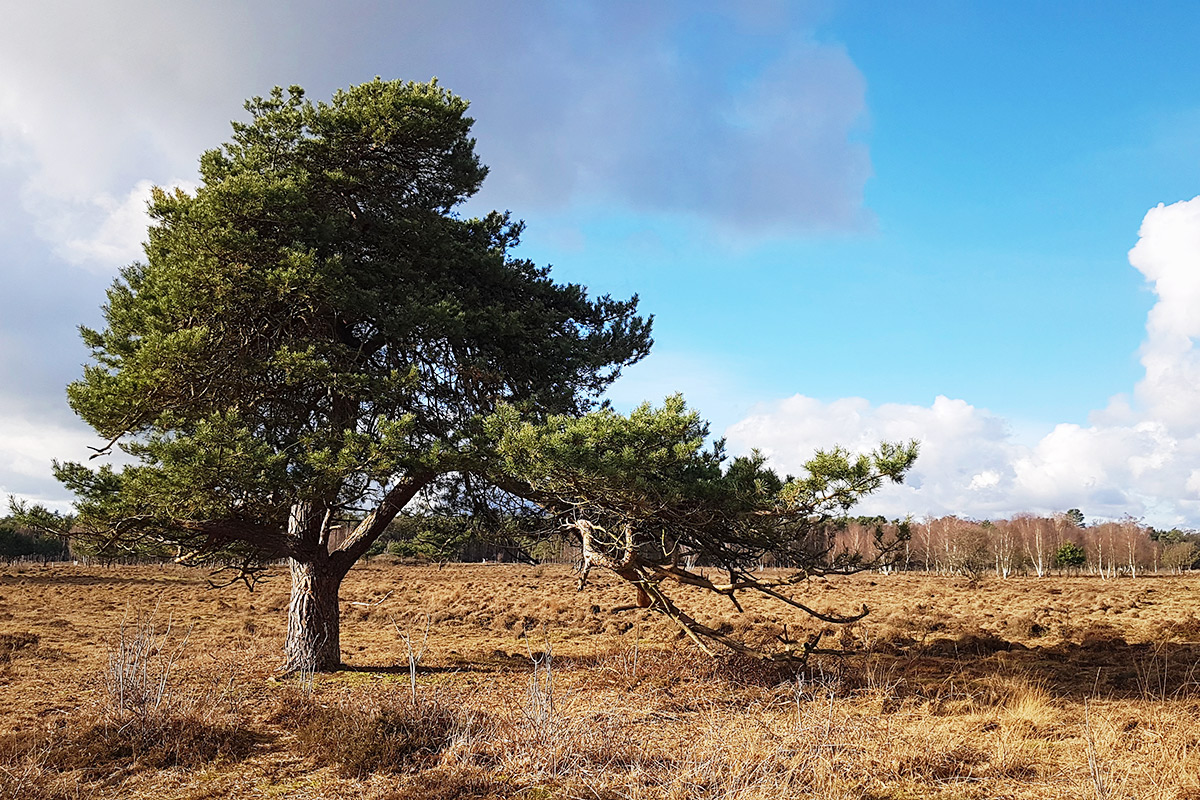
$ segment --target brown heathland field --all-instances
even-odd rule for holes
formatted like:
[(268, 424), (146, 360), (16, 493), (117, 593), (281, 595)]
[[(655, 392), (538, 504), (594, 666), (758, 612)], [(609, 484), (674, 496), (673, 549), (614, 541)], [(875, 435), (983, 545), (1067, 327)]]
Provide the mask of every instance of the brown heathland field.
[[(377, 559), (350, 572), (342, 590), (344, 670), (333, 675), (279, 676), (288, 584), (283, 570), (256, 590), (207, 590), (205, 572), (173, 567), (12, 566), (0, 572), (0, 798), (615, 798), (1200, 798), (1200, 620), (1196, 615), (1200, 581), (1189, 577), (994, 579), (972, 585), (961, 579), (911, 574), (865, 575), (809, 582), (803, 596), (818, 610), (851, 611), (864, 601), (872, 610), (864, 621), (830, 633), (825, 644), (854, 654), (821, 656), (800, 676), (735, 659), (708, 659), (664, 620), (647, 612), (610, 612), (630, 601), (630, 589), (602, 576), (578, 593), (569, 567), (498, 565), (405, 566)], [(800, 614), (753, 604), (741, 615), (721, 599), (696, 593), (679, 598), (705, 620), (753, 641), (814, 628)], [(424, 647), (413, 688), (407, 655)]]

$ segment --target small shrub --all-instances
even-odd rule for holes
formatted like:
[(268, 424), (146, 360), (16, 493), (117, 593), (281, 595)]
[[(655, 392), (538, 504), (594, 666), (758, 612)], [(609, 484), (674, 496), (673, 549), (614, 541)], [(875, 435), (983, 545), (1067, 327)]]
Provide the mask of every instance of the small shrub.
[(450, 745), (454, 737), (464, 726), (464, 721), (453, 711), (431, 700), (416, 704), (406, 699), (348, 694), (334, 704), (322, 705), (314, 695), (298, 692), (284, 697), (285, 709), (278, 718), (284, 724), (292, 727), (305, 755), (333, 760), (344, 777), (363, 778), (373, 772), (399, 773), (427, 766)]
[(129, 724), (131, 718), (140, 724), (169, 711), (176, 698), (172, 696), (176, 686), (171, 672), (187, 644), (187, 637), (176, 643), (172, 637), (173, 625), (169, 619), (165, 630), (159, 631), (152, 615), (138, 614), (131, 624), (127, 618), (123, 620), (116, 639), (110, 646), (107, 669), (103, 676), (104, 691), (109, 711), (123, 726)]
[[(239, 760), (248, 755), (261, 737), (231, 722), (213, 720), (193, 709), (192, 713), (175, 712), (119, 725), (90, 713), (34, 732), (0, 736), (0, 798), (78, 797), (77, 791), (50, 791), (56, 785), (72, 786), (97, 781), (110, 781), (116, 776), (172, 768), (197, 769), (220, 760)], [(41, 793), (20, 792), (10, 794), (9, 789), (20, 785), (22, 780), (41, 789)], [(6, 785), (6, 778), (16, 782), (11, 786)]]
[(194, 770), (219, 760), (239, 760), (248, 754), (260, 737), (238, 726), (206, 719), (199, 713), (173, 713), (145, 721), (138, 725), (119, 727), (106, 722), (72, 731), (69, 737), (53, 753), (55, 767), (62, 769), (78, 769), (91, 778), (106, 777), (106, 773), (129, 768), (159, 770), (176, 767)]
[(950, 560), (950, 565), (954, 572), (966, 578), (973, 585), (979, 582), (983, 576), (994, 564), (993, 556), (988, 532), (982, 527), (971, 526), (960, 531), (954, 537)]
[[(170, 622), (157, 630), (152, 615), (138, 615), (132, 621), (125, 619), (110, 646), (107, 662), (98, 678), (101, 689), (97, 704), (85, 707), (74, 717), (14, 740), (0, 741), (0, 771), (9, 774), (35, 768), (44, 775), (75, 776), (84, 781), (107, 780), (115, 775), (177, 767), (195, 769), (220, 759), (239, 759), (248, 754), (259, 738), (243, 727), (234, 715), (221, 715), (217, 696), (206, 692), (181, 692), (173, 668), (186, 646), (186, 638), (174, 636)], [(36, 644), (39, 638), (33, 634), (0, 635), (0, 658)]]

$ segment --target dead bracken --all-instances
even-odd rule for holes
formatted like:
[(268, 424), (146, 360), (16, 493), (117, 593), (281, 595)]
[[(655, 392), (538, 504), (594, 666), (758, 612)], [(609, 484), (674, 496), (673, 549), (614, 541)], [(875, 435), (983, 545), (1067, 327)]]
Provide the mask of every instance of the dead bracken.
[[(845, 656), (822, 656), (795, 674), (754, 659), (706, 657), (661, 614), (610, 611), (627, 602), (627, 585), (601, 574), (576, 597), (574, 573), (566, 566), (475, 565), (415, 566), (378, 558), (351, 571), (343, 594), (345, 667), (335, 674), (278, 674), (288, 587), (285, 575), (273, 575), (255, 591), (202, 591), (207, 573), (178, 567), (12, 567), (0, 573), (7, 612), (0, 625), (7, 661), (0, 665), (0, 798), (155, 797), (571, 798), (812, 797), (934, 798), (1187, 797), (1200, 793), (1200, 755), (1193, 719), (1200, 708), (1193, 601), (1200, 580), (1179, 576), (1101, 581), (1094, 577), (984, 579), (905, 574), (835, 577), (801, 588), (807, 601), (823, 607), (852, 598), (868, 603), (873, 613), (834, 634)], [(708, 592), (685, 597), (706, 624), (752, 640), (805, 621), (749, 600), (742, 615)], [(147, 682), (115, 686), (113, 653), (124, 653)], [(401, 633), (409, 634), (415, 654), (429, 624), (428, 642), (414, 670)]]

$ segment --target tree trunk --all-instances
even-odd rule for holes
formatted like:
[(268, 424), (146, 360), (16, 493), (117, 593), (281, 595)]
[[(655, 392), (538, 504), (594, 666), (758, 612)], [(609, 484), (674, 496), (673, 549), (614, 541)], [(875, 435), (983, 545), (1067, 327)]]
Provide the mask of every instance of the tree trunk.
[(312, 561), (289, 560), (292, 581), (285, 652), (285, 670), (290, 671), (324, 672), (340, 668), (340, 624), (338, 596), (343, 573), (332, 566), (326, 558), (319, 557)]
[(387, 494), (378, 507), (365, 518), (339, 547), (331, 552), (329, 543), (330, 505), (320, 506), (307, 501), (294, 504), (289, 518), (288, 537), (292, 545), (289, 563), (292, 581), (285, 646), (285, 670), (326, 672), (340, 669), (340, 621), (338, 596), (341, 582), (353, 565), (365, 552), (412, 497), (434, 477), (434, 473), (416, 473), (399, 480)]

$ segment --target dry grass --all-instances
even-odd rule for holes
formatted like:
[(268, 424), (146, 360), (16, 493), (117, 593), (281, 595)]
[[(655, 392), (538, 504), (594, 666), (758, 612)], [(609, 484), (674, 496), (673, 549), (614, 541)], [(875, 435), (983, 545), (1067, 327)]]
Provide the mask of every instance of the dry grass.
[[(441, 568), (372, 563), (352, 571), (343, 589), (345, 670), (304, 685), (276, 676), (288, 590), (283, 575), (254, 593), (204, 590), (204, 574), (179, 568), (23, 567), (0, 572), (0, 798), (148, 797), (161, 798), (777, 798), (1200, 798), (1200, 621), (1194, 612), (1200, 582), (1189, 578), (1053, 578), (966, 582), (918, 575), (865, 576), (809, 583), (805, 600), (819, 609), (844, 610), (863, 600), (874, 610), (867, 619), (828, 638), (859, 654), (823, 660), (799, 677), (745, 662), (704, 659), (665, 622), (643, 612), (615, 616), (607, 610), (628, 602), (627, 588), (605, 581), (576, 594), (567, 568), (466, 565)], [(740, 616), (714, 598), (687, 595), (702, 620), (753, 640), (809, 625), (761, 604)], [(423, 633), (428, 618), (432, 626), (412, 691), (408, 650), (396, 630)]]

